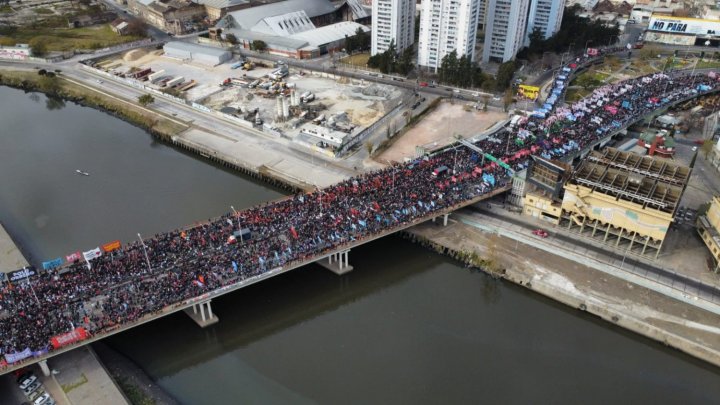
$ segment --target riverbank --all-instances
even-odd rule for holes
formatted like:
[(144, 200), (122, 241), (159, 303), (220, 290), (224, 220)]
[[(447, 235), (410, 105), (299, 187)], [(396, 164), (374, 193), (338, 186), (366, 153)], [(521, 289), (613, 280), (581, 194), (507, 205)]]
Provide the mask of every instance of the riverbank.
[(404, 234), (407, 238), (427, 248), (454, 258), (471, 267), (481, 268), (492, 275), (532, 290), (561, 303), (596, 316), (613, 324), (671, 347), (716, 366), (720, 365), (720, 315), (706, 311), (652, 290), (614, 277), (573, 260), (563, 257), (561, 252), (552, 254), (495, 233), (485, 232), (459, 221), (451, 220), (446, 228), (428, 221), (409, 230)]

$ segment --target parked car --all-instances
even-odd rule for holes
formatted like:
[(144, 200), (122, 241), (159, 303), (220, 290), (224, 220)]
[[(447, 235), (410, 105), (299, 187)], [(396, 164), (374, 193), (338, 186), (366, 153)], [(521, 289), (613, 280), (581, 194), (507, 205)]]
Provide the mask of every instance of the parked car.
[(536, 229), (532, 231), (532, 234), (538, 236), (542, 238), (546, 238), (548, 235), (548, 233), (544, 230), (540, 229)]
[(40, 388), (32, 392), (31, 394), (27, 395), (28, 400), (33, 401), (44, 394), (45, 393), (44, 389)]
[(19, 384), (20, 389), (24, 390), (26, 388), (31, 385), (36, 381), (37, 381), (37, 377), (35, 375), (31, 374), (28, 377), (20, 381)]
[(41, 387), (41, 385), (40, 381), (36, 381), (27, 387), (22, 389), (23, 392), (25, 396), (27, 396), (36, 390)]
[(34, 400), (33, 405), (44, 405), (48, 404), (48, 402), (52, 400), (52, 399), (48, 393), (43, 393), (42, 395), (38, 397)]

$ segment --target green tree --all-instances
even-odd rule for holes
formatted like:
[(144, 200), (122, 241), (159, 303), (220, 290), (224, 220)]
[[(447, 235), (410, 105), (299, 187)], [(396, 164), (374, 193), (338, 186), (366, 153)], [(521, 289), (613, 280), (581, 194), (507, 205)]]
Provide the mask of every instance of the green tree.
[(149, 94), (145, 94), (138, 97), (138, 101), (142, 106), (146, 106), (154, 102), (155, 100), (153, 96)]
[(366, 151), (368, 152), (368, 155), (371, 155), (372, 151), (373, 151), (374, 145), (371, 141), (367, 141), (365, 144)]
[(517, 67), (516, 62), (513, 60), (504, 63), (499, 66), (498, 72), (496, 76), (496, 89), (499, 91), (503, 91), (509, 88), (513, 77)]
[(47, 47), (43, 39), (39, 37), (37, 37), (30, 40), (29, 43), (32, 53), (35, 56), (44, 56), (47, 52)]
[(603, 83), (593, 74), (589, 72), (581, 75), (574, 81), (574, 84), (580, 86), (586, 90), (600, 86)]
[(260, 40), (254, 40), (251, 45), (251, 49), (255, 51), (262, 52), (263, 52), (267, 49), (267, 45), (264, 41)]
[(505, 90), (503, 98), (503, 107), (505, 112), (507, 112), (509, 108), (513, 101), (513, 93), (512, 89), (509, 88)]

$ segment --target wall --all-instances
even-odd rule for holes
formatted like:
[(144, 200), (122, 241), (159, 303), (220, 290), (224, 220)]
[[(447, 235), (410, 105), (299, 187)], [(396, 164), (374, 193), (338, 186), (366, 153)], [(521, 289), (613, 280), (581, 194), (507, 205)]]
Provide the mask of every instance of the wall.
[[(544, 220), (555, 224), (559, 224), (559, 219), (561, 212), (561, 208), (560, 204), (554, 203), (551, 199), (539, 194), (529, 193), (525, 196), (523, 202), (524, 214), (530, 216)], [(556, 218), (549, 218), (548, 215), (555, 217)]]

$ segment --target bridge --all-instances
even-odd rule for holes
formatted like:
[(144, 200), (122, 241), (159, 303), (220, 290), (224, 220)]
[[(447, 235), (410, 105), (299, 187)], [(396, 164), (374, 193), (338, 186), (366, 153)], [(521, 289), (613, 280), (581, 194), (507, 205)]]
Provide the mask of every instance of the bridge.
[[(454, 143), (410, 162), (356, 177), (321, 190), (291, 196), (242, 211), (229, 213), (206, 223), (161, 234), (140, 242), (134, 242), (111, 254), (95, 257), (91, 250), (87, 258), (49, 271), (37, 278), (18, 283), (1, 298), (6, 311), (0, 318), (0, 336), (6, 356), (14, 360), (0, 371), (6, 373), (33, 363), (39, 363), (45, 372), (49, 372), (46, 362), (48, 358), (172, 313), (184, 311), (203, 327), (218, 321), (210, 306), (213, 298), (315, 262), (341, 275), (351, 270), (348, 253), (355, 247), (426, 221), (441, 217), (446, 224), (449, 213), (508, 191), (511, 171), (525, 167), (533, 150), (566, 159), (586, 153), (603, 139), (649, 114), (679, 102), (718, 91), (720, 85), (714, 77), (677, 74), (672, 79), (647, 77), (646, 87), (641, 85), (643, 78), (628, 80), (637, 86), (634, 92), (643, 108), (628, 112), (620, 122), (612, 121), (611, 130), (589, 134), (594, 128), (607, 128), (609, 123), (571, 122), (559, 131), (550, 130), (544, 135), (538, 132), (538, 141), (518, 144), (518, 131)], [(33, 331), (33, 341), (14, 341), (13, 331)], [(665, 87), (658, 91), (652, 90), (654, 80), (660, 80)], [(485, 162), (485, 154), (501, 157), (497, 162)], [(603, 110), (598, 106), (590, 112), (599, 115)], [(648, 103), (647, 99), (661, 97), (657, 102)], [(618, 103), (629, 96), (615, 97)]]

